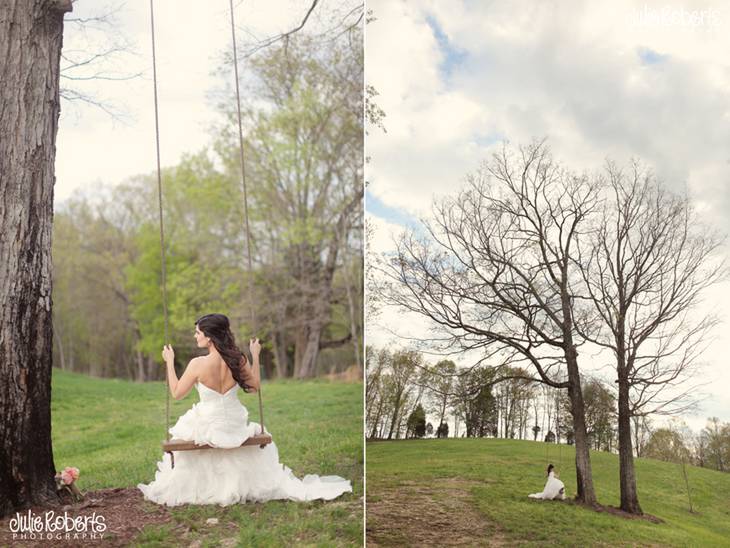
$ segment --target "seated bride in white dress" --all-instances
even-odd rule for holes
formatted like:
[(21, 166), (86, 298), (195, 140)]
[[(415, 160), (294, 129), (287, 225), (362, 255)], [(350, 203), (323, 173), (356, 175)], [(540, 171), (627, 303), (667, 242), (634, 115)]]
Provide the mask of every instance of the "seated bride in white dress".
[(547, 480), (543, 491), (540, 493), (529, 494), (528, 497), (533, 498), (547, 500), (552, 500), (554, 499), (565, 500), (565, 492), (564, 483), (558, 479), (556, 473), (555, 473), (553, 464), (549, 464), (547, 471)]
[(169, 431), (172, 438), (210, 445), (216, 449), (174, 452), (174, 468), (169, 453), (164, 453), (151, 484), (137, 484), (145, 499), (170, 506), (185, 504), (218, 504), (223, 506), (250, 501), (261, 502), (276, 499), (303, 501), (318, 499), (330, 500), (352, 490), (350, 481), (338, 476), (307, 475), (300, 481), (289, 468), (279, 462), (278, 449), (273, 441), (265, 446), (240, 446), (245, 440), (261, 431), (259, 424), (248, 421), (248, 413), (236, 394), (240, 386), (245, 392), (256, 392), (260, 386), (259, 339), (250, 340), (251, 364), (236, 345), (227, 316), (220, 314), (208, 314), (196, 321), (195, 337), (199, 348), (208, 348), (208, 354), (191, 360), (182, 376), (178, 380), (174, 367), (174, 351), (168, 344), (163, 350), (171, 395), (176, 399), (183, 399), (195, 385), (201, 400), (184, 414)]

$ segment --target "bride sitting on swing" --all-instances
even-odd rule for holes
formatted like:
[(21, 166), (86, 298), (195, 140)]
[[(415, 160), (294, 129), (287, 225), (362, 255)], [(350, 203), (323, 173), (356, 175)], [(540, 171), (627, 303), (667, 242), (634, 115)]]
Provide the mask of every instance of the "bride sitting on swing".
[(201, 400), (184, 414), (169, 431), (173, 439), (191, 441), (198, 445), (209, 445), (212, 449), (174, 452), (174, 462), (169, 453), (164, 453), (153, 482), (136, 486), (143, 492), (145, 499), (170, 506), (185, 504), (217, 504), (224, 506), (241, 502), (286, 499), (302, 501), (317, 499), (329, 500), (352, 490), (350, 481), (337, 476), (306, 475), (302, 481), (294, 476), (291, 470), (279, 462), (277, 447), (272, 441), (264, 446), (241, 446), (246, 440), (262, 430), (258, 424), (248, 421), (248, 412), (238, 399), (237, 390), (240, 386), (245, 392), (256, 392), (260, 386), (259, 339), (250, 340), (251, 364), (236, 345), (227, 316), (220, 314), (208, 314), (196, 320), (195, 338), (198, 348), (208, 348), (208, 354), (191, 360), (182, 376), (178, 380), (174, 367), (174, 350), (167, 344), (161, 353), (166, 364), (170, 393), (176, 399), (182, 399), (196, 386)]
[(536, 493), (527, 495), (531, 498), (551, 500), (556, 499), (565, 500), (565, 494), (564, 483), (558, 479), (555, 473), (553, 464), (549, 464), (547, 470), (547, 481), (543, 490), (541, 493)]

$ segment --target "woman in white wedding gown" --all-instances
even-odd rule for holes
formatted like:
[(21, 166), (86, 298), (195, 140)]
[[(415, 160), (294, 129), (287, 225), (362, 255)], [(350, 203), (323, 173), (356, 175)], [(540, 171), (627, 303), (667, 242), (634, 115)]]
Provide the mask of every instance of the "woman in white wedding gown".
[(531, 498), (552, 500), (555, 499), (565, 500), (565, 494), (564, 483), (556, 477), (553, 464), (549, 464), (547, 471), (548, 476), (546, 484), (542, 492), (528, 495)]
[(168, 344), (163, 350), (171, 394), (176, 399), (184, 398), (195, 385), (201, 400), (184, 414), (169, 431), (173, 439), (188, 440), (217, 447), (213, 449), (174, 452), (175, 468), (166, 452), (158, 463), (154, 481), (149, 484), (137, 484), (145, 499), (170, 506), (185, 504), (218, 504), (223, 506), (248, 501), (262, 502), (274, 499), (305, 501), (316, 499), (330, 500), (352, 490), (350, 481), (338, 476), (307, 475), (301, 480), (294, 476), (291, 470), (279, 462), (277, 446), (272, 442), (264, 447), (240, 445), (249, 437), (260, 431), (260, 425), (248, 421), (248, 413), (236, 394), (240, 386), (246, 392), (256, 392), (260, 382), (259, 352), (261, 348), (257, 338), (249, 342), (253, 363), (249, 364), (241, 350), (236, 346), (227, 317), (221, 314), (208, 314), (196, 321), (195, 337), (199, 348), (208, 348), (208, 355), (192, 359), (179, 380), (174, 370), (174, 351)]

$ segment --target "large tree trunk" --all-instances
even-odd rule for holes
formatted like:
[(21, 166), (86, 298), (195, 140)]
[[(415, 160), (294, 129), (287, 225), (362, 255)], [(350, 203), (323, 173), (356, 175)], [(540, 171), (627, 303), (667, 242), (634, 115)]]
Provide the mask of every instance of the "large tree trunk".
[(618, 419), (619, 441), (620, 481), (620, 506), (622, 510), (636, 514), (642, 514), (642, 510), (639, 504), (635, 476), (628, 397), (628, 384), (626, 381), (622, 387), (620, 381), (619, 392), (619, 410)]
[[(346, 243), (343, 248), (344, 263), (342, 270), (344, 275), (348, 304), (348, 308), (350, 324), (350, 331), (353, 335), (352, 339), (353, 349), (355, 356), (355, 364), (359, 371), (363, 370), (360, 355), (360, 336), (359, 323), (356, 319), (362, 315), (357, 313), (357, 308), (347, 262), (348, 258), (347, 247), (347, 234), (345, 233), (341, 236), (341, 240)], [(363, 278), (361, 274), (358, 281), (359, 295), (363, 295)], [(362, 253), (358, 260), (362, 261)]]
[(296, 378), (305, 378), (315, 376), (317, 371), (317, 359), (319, 354), (322, 329), (321, 324), (316, 320), (305, 327), (306, 338), (303, 338), (304, 346), (299, 367), (296, 373)]
[[(316, 376), (317, 370), (317, 359), (319, 354), (322, 332), (331, 317), (330, 306), (332, 294), (332, 286), (341, 242), (341, 235), (347, 235), (346, 227), (350, 213), (355, 208), (363, 197), (358, 194), (345, 206), (340, 214), (328, 246), (326, 259), (321, 267), (313, 265), (304, 268), (308, 275), (304, 278), (309, 279), (309, 284), (317, 289), (313, 296), (312, 311), (312, 316), (304, 327), (300, 329), (297, 335), (297, 359), (295, 366), (295, 377), (300, 378)], [(300, 354), (299, 345), (303, 343), (304, 347)]]
[[(578, 353), (573, 340), (573, 329), (571, 303), (571, 298), (567, 290), (567, 266), (563, 266), (561, 293), (564, 350), (569, 384), (568, 391), (571, 404), (571, 414), (573, 421), (573, 435), (575, 447), (575, 456), (577, 489), (576, 500), (588, 505), (595, 505), (597, 501), (593, 484), (589, 442), (585, 417), (585, 407), (578, 364)], [(556, 412), (559, 407), (559, 403), (556, 399)], [(556, 439), (559, 438), (559, 428), (556, 432)]]
[(302, 361), (308, 336), (308, 328), (306, 324), (301, 324), (296, 328), (294, 347), (294, 366), (293, 377), (299, 377), (299, 372), (302, 367)]
[(2, 303), (0, 320), (0, 464), (0, 517), (31, 505), (57, 502), (54, 477), (55, 473), (51, 442), (51, 378), (53, 342), (51, 300), (52, 276), (51, 253), (55, 148), (59, 109), (59, 66), (62, 43), (63, 13), (72, 10), (71, 0), (4, 0), (0, 5), (0, 159), (0, 298)]
[(638, 499), (635, 474), (631, 433), (631, 420), (629, 398), (629, 382), (624, 358), (621, 352), (619, 356), (617, 369), (619, 378), (618, 411), (619, 456), (620, 470), (620, 506), (622, 510), (635, 514), (643, 514)]
[(571, 413), (573, 421), (577, 490), (576, 499), (584, 504), (593, 505), (597, 503), (592, 477), (592, 472), (589, 447), (585, 419), (585, 409), (580, 382), (580, 377), (577, 363), (575, 347), (571, 345), (570, 350), (566, 352), (566, 358), (568, 373), (568, 378), (570, 385), (568, 389), (571, 405)]

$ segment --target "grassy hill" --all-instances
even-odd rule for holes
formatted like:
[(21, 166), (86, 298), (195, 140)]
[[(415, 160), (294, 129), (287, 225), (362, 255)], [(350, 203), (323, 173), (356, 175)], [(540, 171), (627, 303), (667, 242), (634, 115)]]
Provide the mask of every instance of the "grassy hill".
[[(551, 445), (546, 456), (546, 444), (538, 442), (494, 439), (432, 439), (367, 443), (367, 545), (460, 543), (465, 545), (592, 546), (730, 546), (730, 474), (693, 467), (687, 467), (694, 513), (690, 513), (680, 465), (648, 459), (636, 459), (636, 469), (640, 502), (644, 511), (663, 520), (657, 523), (642, 519), (629, 519), (609, 513), (587, 509), (570, 502), (528, 500), (527, 494), (541, 491), (545, 481), (546, 458), (556, 466), (571, 499), (576, 489), (573, 447)], [(592, 452), (592, 465), (598, 500), (603, 505), (619, 506), (618, 458), (615, 454)]]
[[(139, 538), (141, 544), (178, 545), (169, 529), (177, 523), (197, 524), (215, 516), (224, 524), (236, 523), (239, 542), (246, 545), (288, 544), (297, 541), (309, 544), (362, 545), (362, 489), (363, 461), (362, 438), (362, 384), (318, 381), (284, 381), (264, 382), (263, 393), (266, 425), (278, 447), (281, 462), (289, 466), (299, 478), (307, 473), (336, 474), (351, 479), (354, 491), (331, 503), (299, 503), (275, 501), (264, 504), (237, 505), (227, 508), (195, 506), (173, 509), (174, 524), (160, 528), (145, 528)], [(134, 487), (138, 483), (152, 481), (161, 452), (160, 443), (165, 435), (165, 384), (160, 382), (140, 384), (121, 380), (99, 379), (54, 369), (52, 383), (52, 430), (54, 458), (57, 469), (73, 465), (81, 470), (78, 486), (83, 491), (112, 487)], [(171, 424), (199, 399), (194, 389), (184, 400), (171, 400)], [(251, 420), (259, 422), (257, 397), (239, 392), (239, 398), (249, 409)], [(208, 528), (198, 539), (205, 545), (216, 545), (216, 528)]]

